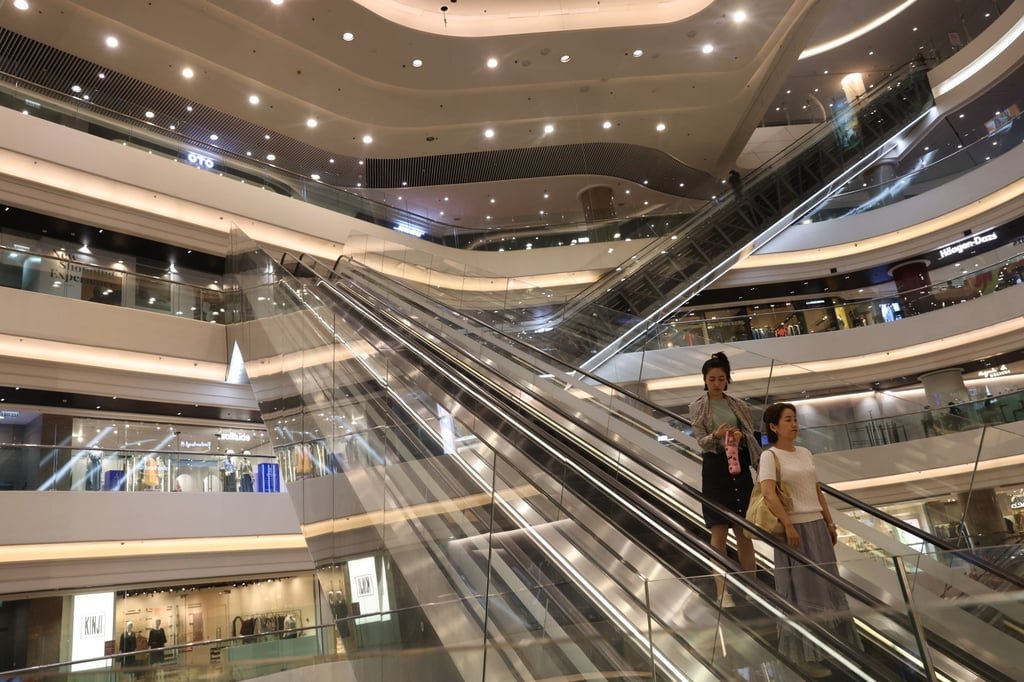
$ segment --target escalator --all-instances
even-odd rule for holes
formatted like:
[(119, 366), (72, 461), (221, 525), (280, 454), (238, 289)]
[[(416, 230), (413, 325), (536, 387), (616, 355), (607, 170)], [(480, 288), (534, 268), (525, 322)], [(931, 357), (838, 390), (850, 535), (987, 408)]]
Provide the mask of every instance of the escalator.
[[(594, 367), (642, 335), (646, 329), (681, 306), (744, 257), (796, 221), (848, 181), (866, 171), (900, 144), (899, 136), (931, 108), (933, 101), (925, 67), (912, 62), (870, 90), (828, 121), (813, 129), (784, 152), (746, 177), (741, 190), (727, 190), (695, 214), (679, 218), (660, 237), (615, 270), (572, 298), (555, 317), (534, 320), (523, 337), (533, 344), (577, 366)], [(659, 221), (673, 222), (671, 217), (659, 217)]]
[[(497, 678), (534, 679), (629, 672), (675, 679), (722, 678), (739, 668), (794, 675), (792, 663), (778, 658), (774, 639), (778, 624), (798, 629), (827, 650), (834, 675), (860, 679), (910, 679), (928, 676), (927, 649), (955, 679), (1012, 679), (992, 663), (939, 636), (922, 649), (907, 614), (844, 579), (841, 583), (865, 626), (866, 657), (781, 600), (760, 576), (729, 576), (744, 603), (742, 617), (728, 616), (714, 607), (712, 573), (734, 569), (709, 547), (697, 510), (704, 500), (684, 481), (693, 463), (661, 440), (670, 431), (647, 415), (572, 378), (560, 369), (548, 370), (508, 348), (512, 341), (466, 331), (467, 321), (378, 276), (352, 267), (320, 277), (312, 266), (289, 261), (290, 274), (250, 250), (242, 275), (244, 323), (236, 329), (265, 419), (275, 434), (283, 421), (300, 440), (326, 440), (329, 454), (310, 469), (294, 467), (291, 488), (317, 567), (334, 564), (364, 547), (378, 547), (407, 588), (408, 607), (420, 604), (421, 634), (454, 652), (468, 641), (492, 643), (499, 654), (482, 661), (452, 654), (449, 664), (465, 679), (485, 670)], [(352, 530), (338, 520), (395, 509), (403, 521)], [(375, 424), (340, 432), (337, 417), (352, 418), (352, 406)], [(411, 514), (431, 505), (444, 507), (443, 514)], [(714, 644), (728, 640), (730, 653), (723, 658)], [(679, 447), (687, 436), (675, 431), (670, 440)], [(673, 472), (658, 466), (672, 460)]]

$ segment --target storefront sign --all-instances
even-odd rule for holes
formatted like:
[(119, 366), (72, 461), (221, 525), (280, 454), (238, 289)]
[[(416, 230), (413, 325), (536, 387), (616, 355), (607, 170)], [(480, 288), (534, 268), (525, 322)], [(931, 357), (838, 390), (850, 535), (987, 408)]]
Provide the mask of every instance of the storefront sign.
[(214, 169), (215, 163), (213, 159), (204, 155), (194, 152), (188, 152), (186, 157), (189, 163), (198, 167), (210, 170)]
[(204, 441), (194, 440), (185, 440), (181, 442), (181, 447), (184, 449), (210, 449), (212, 446), (212, 441), (208, 440)]
[(940, 249), (939, 254), (939, 259), (944, 259), (951, 256), (957, 256), (969, 250), (986, 243), (991, 242), (997, 239), (997, 234), (995, 230), (988, 233), (974, 236), (952, 245)]
[(234, 442), (249, 442), (252, 438), (251, 434), (249, 433), (239, 431), (239, 432), (228, 431), (220, 433), (220, 440)]
[[(71, 659), (76, 661), (102, 657), (105, 651), (105, 644), (114, 639), (113, 625), (114, 617), (114, 592), (83, 594), (73, 596), (72, 619)], [(75, 671), (96, 668), (109, 667), (110, 661), (99, 660), (72, 664), (71, 670)]]
[(15, 419), (20, 416), (20, 412), (16, 411), (2, 410), (0, 413), (0, 420), (9, 419)]
[(1004, 364), (996, 368), (991, 368), (978, 371), (978, 377), (986, 379), (991, 379), (997, 377), (1005, 376), (1011, 374), (1011, 370)]

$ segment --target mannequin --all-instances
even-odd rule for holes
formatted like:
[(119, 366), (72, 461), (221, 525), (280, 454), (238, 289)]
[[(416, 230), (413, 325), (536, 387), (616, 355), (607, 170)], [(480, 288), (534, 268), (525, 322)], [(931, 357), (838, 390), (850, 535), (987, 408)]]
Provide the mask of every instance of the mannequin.
[[(130, 620), (125, 623), (125, 630), (120, 637), (119, 646), (119, 652), (123, 654), (127, 654), (136, 650), (136, 637), (134, 631), (134, 623)], [(121, 658), (123, 667), (133, 666), (135, 663), (135, 659), (134, 655), (126, 655)]]
[(296, 630), (297, 624), (295, 616), (289, 613), (285, 618), (283, 624), (285, 632), (282, 636), (282, 638), (296, 638), (298, 634)]
[(164, 652), (162, 649), (166, 644), (167, 638), (163, 628), (161, 626), (161, 620), (156, 618), (153, 628), (150, 630), (148, 638), (148, 648), (155, 650), (150, 652), (150, 665), (160, 664), (164, 662)]
[(253, 492), (253, 468), (251, 463), (247, 456), (249, 452), (244, 450), (242, 459), (239, 467), (241, 492)]
[(97, 491), (102, 489), (102, 455), (100, 451), (92, 451), (88, 454), (87, 463), (87, 470), (85, 484), (85, 489), (89, 491)]
[(143, 488), (147, 490), (158, 490), (160, 487), (160, 474), (161, 464), (160, 458), (154, 455), (146, 458), (143, 471)]
[(236, 492), (237, 488), (237, 468), (231, 456), (226, 454), (220, 466), (222, 485), (222, 492)]

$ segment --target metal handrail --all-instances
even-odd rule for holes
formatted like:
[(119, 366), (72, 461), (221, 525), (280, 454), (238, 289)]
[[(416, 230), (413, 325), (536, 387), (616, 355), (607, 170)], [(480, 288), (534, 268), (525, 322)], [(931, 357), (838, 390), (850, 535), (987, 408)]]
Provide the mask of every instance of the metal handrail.
[[(629, 400), (634, 401), (655, 413), (689, 425), (688, 420), (610, 381), (579, 368), (495, 327), (468, 314), (459, 312), (460, 316), (496, 335), (515, 346), (523, 347), (573, 374), (578, 374), (620, 394)], [(848, 504), (886, 523), (896, 525), (902, 523), (892, 515), (823, 484), (823, 490), (845, 502), (847, 498), (854, 501)], [(1014, 577), (978, 555), (964, 554), (963, 559), (980, 569), (991, 572), (1017, 587), (1024, 589), (1024, 577)], [(904, 524), (908, 533), (926, 542), (952, 550), (956, 549), (936, 536), (923, 530)], [(285, 251), (280, 258), (283, 267), (287, 258), (296, 259), (296, 268), (300, 263), (318, 277), (316, 268), (325, 269), (324, 265), (315, 257), (307, 256), (310, 262), (306, 263)], [(648, 461), (637, 462), (659, 476), (668, 480), (677, 480), (671, 473)], [(389, 284), (404, 289), (417, 297), (424, 297), (421, 293), (400, 281), (388, 279)], [(724, 510), (727, 516), (740, 525), (749, 525), (746, 520), (730, 511)], [(685, 448), (682, 452), (693, 461), (701, 462), (702, 456)], [(349, 257), (345, 257), (361, 272), (376, 273)], [(749, 527), (762, 538), (766, 537), (762, 530)], [(331, 275), (338, 276), (337, 270), (330, 270)], [(428, 298), (435, 305), (444, 306)], [(339, 256), (337, 264), (343, 257)]]

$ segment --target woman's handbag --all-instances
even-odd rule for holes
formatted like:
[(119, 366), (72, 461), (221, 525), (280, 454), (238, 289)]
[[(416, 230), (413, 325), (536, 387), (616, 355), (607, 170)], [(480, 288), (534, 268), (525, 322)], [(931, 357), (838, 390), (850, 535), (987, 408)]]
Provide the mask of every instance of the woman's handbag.
[[(755, 483), (745, 515), (747, 520), (772, 535), (785, 536), (785, 530), (782, 523), (770, 509), (764, 497), (759, 483)], [(780, 479), (780, 469), (777, 457), (773, 448), (769, 449), (775, 462), (776, 480), (776, 494), (786, 510), (791, 509), (792, 501), (788, 488)]]

